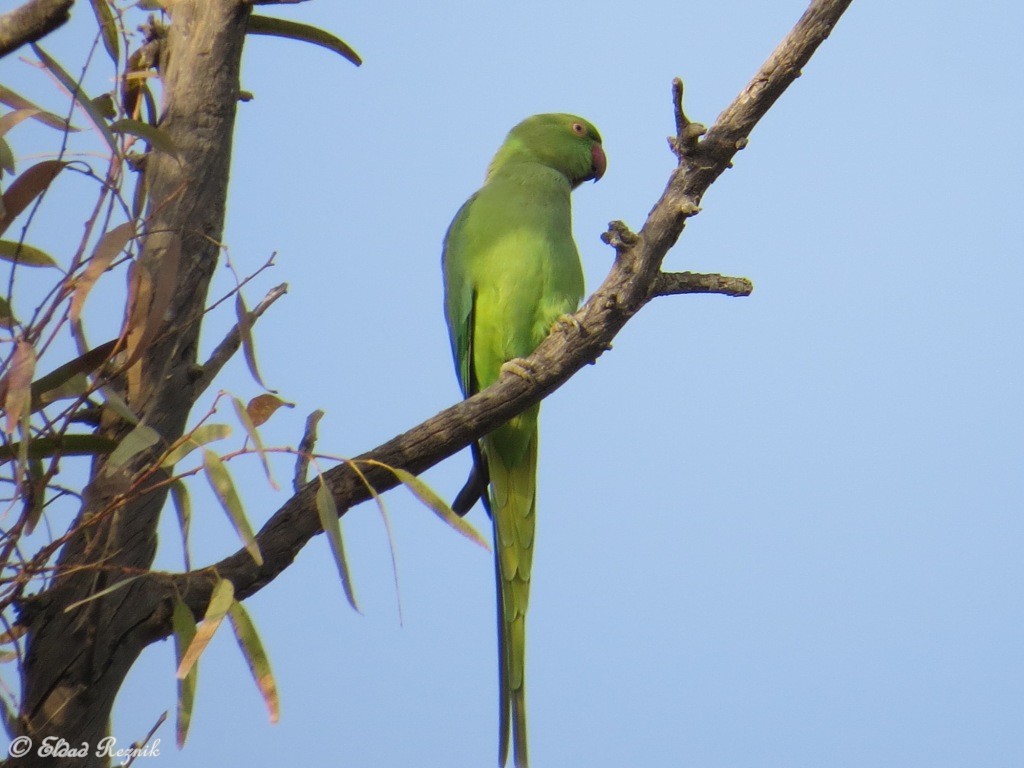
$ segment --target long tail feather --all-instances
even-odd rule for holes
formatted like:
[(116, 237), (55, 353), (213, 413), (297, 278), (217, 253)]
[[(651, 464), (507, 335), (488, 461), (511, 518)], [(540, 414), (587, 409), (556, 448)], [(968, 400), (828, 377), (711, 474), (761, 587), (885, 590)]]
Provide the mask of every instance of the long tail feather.
[(535, 414), (502, 427), (483, 441), (490, 476), (492, 496), (491, 501), (498, 588), (498, 608), (501, 712), (499, 762), (504, 766), (511, 741), (515, 768), (528, 768), (525, 693), (525, 621), (529, 596), (535, 524), (535, 495), (537, 452), (537, 431)]

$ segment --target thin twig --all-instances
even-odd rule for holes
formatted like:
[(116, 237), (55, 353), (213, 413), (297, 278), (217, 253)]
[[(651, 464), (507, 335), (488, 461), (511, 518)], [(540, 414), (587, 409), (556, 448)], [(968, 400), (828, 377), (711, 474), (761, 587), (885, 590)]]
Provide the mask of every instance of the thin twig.
[(306, 421), (304, 432), (296, 453), (296, 463), (293, 478), (293, 490), (298, 494), (307, 481), (308, 468), (317, 438), (317, 427), (320, 420), (324, 415), (324, 411), (318, 409), (309, 414)]
[(127, 760), (122, 764), (124, 768), (129, 768), (134, 762), (137, 757), (144, 753), (146, 747), (152, 739), (156, 732), (167, 718), (168, 712), (164, 711), (159, 717), (154, 725), (150, 730), (144, 740), (135, 742), (131, 746), (131, 752)]
[[(241, 345), (241, 330), (237, 324), (226, 335), (203, 365), (193, 385), (196, 398), (210, 385), (230, 358), (237, 352)], [(265, 296), (253, 309), (248, 312), (248, 318), (251, 326), (275, 302), (288, 292), (288, 283), (282, 283), (270, 290)]]

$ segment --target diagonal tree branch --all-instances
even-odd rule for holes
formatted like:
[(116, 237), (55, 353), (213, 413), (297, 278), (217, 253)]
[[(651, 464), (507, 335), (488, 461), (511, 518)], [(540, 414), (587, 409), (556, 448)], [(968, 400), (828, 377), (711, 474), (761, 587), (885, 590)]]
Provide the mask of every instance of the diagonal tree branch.
[[(744, 145), (757, 122), (799, 74), (818, 46), (825, 40), (852, 0), (816, 0), (743, 90), (698, 142), (699, 131), (687, 120), (678, 121), (679, 134), (672, 142), (680, 161), (641, 230), (635, 235), (614, 221), (605, 237), (616, 249), (616, 260), (606, 280), (575, 316), (579, 328), (565, 327), (553, 332), (529, 358), (533, 381), (507, 375), (486, 390), (445, 410), (403, 434), (354, 459), (378, 493), (395, 486), (398, 481), (381, 463), (418, 473), (448, 457), (554, 391), (584, 366), (597, 360), (624, 324), (655, 296), (683, 292), (700, 292), (705, 280), (730, 282), (738, 295), (749, 293), (739, 278), (665, 274), (660, 271), (662, 260), (681, 234), (687, 218), (699, 212), (699, 204), (706, 191)], [(217, 576), (231, 579), (239, 599), (251, 595), (270, 582), (288, 566), (305, 543), (321, 530), (314, 502), (316, 483), (308, 483), (277, 511), (256, 536), (265, 563), (259, 567), (243, 549), (204, 570), (175, 576), (152, 574), (143, 588), (164, 599), (152, 616), (150, 627), (155, 639), (169, 634), (169, 601), (180, 594), (195, 614), (202, 615)], [(368, 498), (366, 486), (348, 464), (330, 469), (324, 477), (341, 513)]]
[[(225, 364), (231, 359), (241, 346), (242, 340), (242, 331), (236, 324), (225, 336), (203, 364), (192, 384), (192, 400), (196, 401), (215, 379)], [(248, 319), (250, 326), (263, 315), (270, 306), (288, 292), (288, 283), (283, 283), (272, 288), (254, 308), (248, 312)]]
[(74, 0), (29, 0), (25, 4), (0, 16), (0, 57), (5, 56), (23, 45), (40, 39), (68, 21)]

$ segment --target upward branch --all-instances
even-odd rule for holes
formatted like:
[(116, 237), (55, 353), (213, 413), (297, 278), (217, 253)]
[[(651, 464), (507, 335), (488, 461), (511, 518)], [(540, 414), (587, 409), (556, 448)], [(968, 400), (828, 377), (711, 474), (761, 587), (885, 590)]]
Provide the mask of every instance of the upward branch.
[(23, 45), (40, 39), (68, 21), (71, 7), (75, 0), (28, 0), (25, 4), (0, 16), (0, 57), (5, 56)]
[[(694, 276), (691, 291), (686, 276), (661, 273), (663, 258), (681, 234), (687, 218), (697, 213), (704, 193), (743, 147), (757, 122), (786, 89), (830, 32), (852, 0), (815, 0), (745, 88), (713, 124), (702, 141), (688, 120), (678, 121), (681, 135), (675, 138), (679, 163), (640, 231), (636, 235), (614, 222), (605, 239), (616, 248), (616, 260), (607, 278), (576, 315), (580, 328), (563, 328), (551, 334), (528, 359), (535, 374), (533, 382), (509, 375), (477, 394), (353, 460), (389, 465), (419, 473), (458, 451), (554, 391), (584, 366), (595, 361), (609, 346), (619, 329), (654, 296), (672, 293), (709, 291), (706, 277)], [(256, 537), (265, 562), (259, 567), (243, 549), (205, 570), (171, 577), (152, 575), (148, 587), (155, 597), (181, 594), (195, 614), (202, 615), (217, 575), (232, 580), (239, 599), (255, 593), (281, 573), (310, 538), (322, 530), (315, 507), (316, 483), (306, 484), (269, 519)], [(326, 471), (324, 478), (341, 513), (369, 497), (364, 483), (347, 464)], [(379, 493), (396, 485), (396, 478), (378, 465), (360, 464), (366, 477)], [(165, 609), (153, 615), (153, 636), (165, 636), (170, 632)], [(749, 294), (740, 278), (729, 278), (722, 293)]]

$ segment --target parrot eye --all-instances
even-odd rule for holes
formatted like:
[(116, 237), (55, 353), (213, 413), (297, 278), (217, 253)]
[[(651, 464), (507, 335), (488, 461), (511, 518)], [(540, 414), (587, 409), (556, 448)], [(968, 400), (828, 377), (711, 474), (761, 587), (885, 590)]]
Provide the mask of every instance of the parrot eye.
[(572, 131), (577, 135), (581, 136), (585, 135), (586, 131), (582, 123), (576, 122), (571, 125)]

